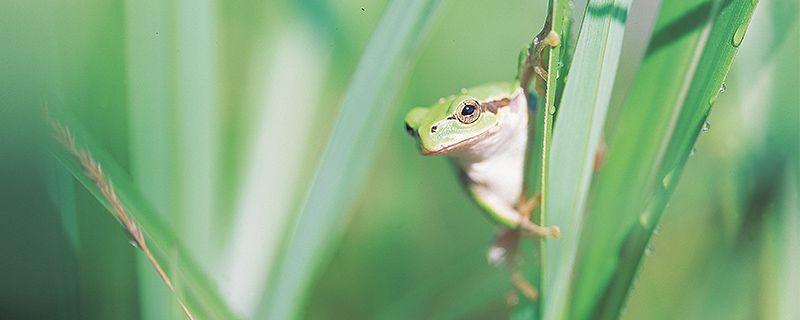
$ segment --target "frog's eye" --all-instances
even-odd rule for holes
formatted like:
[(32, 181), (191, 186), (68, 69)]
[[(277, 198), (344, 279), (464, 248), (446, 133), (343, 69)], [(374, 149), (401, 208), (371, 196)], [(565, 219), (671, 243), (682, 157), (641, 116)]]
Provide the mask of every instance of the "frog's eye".
[(415, 132), (414, 128), (413, 128), (407, 123), (405, 123), (405, 128), (409, 135), (412, 135), (410, 136), (414, 137), (416, 136), (416, 132)]
[(481, 113), (480, 105), (478, 101), (472, 98), (463, 100), (459, 105), (459, 108), (456, 109), (455, 116), (459, 121), (465, 124), (469, 124), (475, 122), (479, 117)]

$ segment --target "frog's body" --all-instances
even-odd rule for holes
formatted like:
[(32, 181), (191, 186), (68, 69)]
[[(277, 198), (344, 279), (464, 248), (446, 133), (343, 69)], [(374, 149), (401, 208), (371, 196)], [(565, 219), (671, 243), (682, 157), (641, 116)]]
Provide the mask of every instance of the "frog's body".
[[(522, 51), (519, 57), (519, 72), (515, 81), (508, 83), (495, 83), (462, 90), (459, 94), (446, 97), (427, 107), (417, 107), (409, 111), (405, 119), (406, 129), (417, 141), (423, 155), (446, 154), (460, 173), (463, 184), (471, 196), (494, 221), (507, 228), (499, 232), (487, 256), (493, 264), (507, 263), (515, 254), (520, 232), (546, 237), (559, 237), (559, 230), (557, 226), (540, 227), (529, 220), (530, 210), (538, 203), (538, 196), (527, 200), (524, 191), (525, 163), (528, 140), (528, 122), (527, 89), (535, 73), (543, 79), (549, 78), (542, 64), (541, 53), (546, 46), (556, 47), (560, 44), (559, 35), (552, 30), (552, 10), (549, 10), (544, 29), (534, 39), (533, 44)], [(512, 263), (512, 281), (520, 291), (533, 301), (537, 295), (535, 289)]]
[(528, 134), (527, 88), (534, 73), (546, 80), (548, 74), (541, 66), (541, 50), (547, 46), (558, 46), (560, 42), (558, 35), (551, 30), (552, 11), (548, 11), (548, 16), (543, 29), (534, 40), (533, 45), (522, 50), (519, 56), (519, 72), (514, 82), (489, 84), (468, 89), (462, 89), (460, 94), (447, 97), (428, 107), (417, 107), (409, 111), (405, 119), (407, 131), (416, 138), (424, 155), (447, 154), (461, 173), (463, 183), (471, 196), (496, 222), (511, 229), (546, 237), (559, 237), (559, 230), (556, 226), (542, 227), (529, 221), (530, 210), (535, 206), (537, 197), (526, 199), (523, 190)]
[[(447, 154), (458, 170), (462, 179), (463, 184), (473, 198), (496, 222), (511, 228), (517, 228), (523, 218), (518, 212), (516, 208), (523, 193), (523, 182), (527, 141), (528, 112), (526, 97), (517, 83), (496, 83), (462, 90), (460, 94), (441, 99), (436, 103), (426, 108), (414, 108), (407, 116), (406, 123), (412, 134), (419, 138), (421, 151), (424, 155)], [(469, 103), (475, 103), (478, 118), (467, 124), (456, 115)]]

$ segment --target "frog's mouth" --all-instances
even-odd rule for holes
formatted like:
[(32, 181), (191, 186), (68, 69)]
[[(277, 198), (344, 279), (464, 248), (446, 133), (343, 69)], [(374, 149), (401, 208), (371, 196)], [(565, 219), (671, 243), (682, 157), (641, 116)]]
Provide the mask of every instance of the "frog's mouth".
[(436, 155), (445, 154), (457, 149), (468, 146), (476, 142), (481, 140), (496, 130), (492, 130), (498, 127), (498, 125), (494, 126), (489, 128), (483, 132), (477, 135), (450, 145), (445, 146), (439, 149), (433, 150), (427, 150), (424, 146), (420, 146), (420, 153), (424, 156), (431, 156)]

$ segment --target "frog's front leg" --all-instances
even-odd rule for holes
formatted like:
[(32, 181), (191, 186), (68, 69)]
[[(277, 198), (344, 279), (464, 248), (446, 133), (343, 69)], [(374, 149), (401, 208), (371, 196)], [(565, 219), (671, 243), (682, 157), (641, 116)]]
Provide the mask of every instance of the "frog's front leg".
[(550, 8), (542, 30), (534, 37), (532, 44), (523, 49), (520, 55), (519, 64), (518, 79), (522, 88), (526, 91), (531, 81), (534, 73), (540, 76), (546, 83), (548, 76), (548, 71), (544, 65), (544, 61), (542, 54), (546, 47), (555, 47), (560, 45), (561, 41), (559, 35), (552, 29), (552, 8)]
[(542, 30), (536, 36), (533, 41), (533, 50), (534, 60), (533, 67), (536, 74), (540, 76), (544, 82), (548, 80), (548, 72), (544, 65), (542, 54), (543, 50), (547, 47), (557, 47), (561, 42), (559, 35), (552, 29), (552, 8), (549, 12)]

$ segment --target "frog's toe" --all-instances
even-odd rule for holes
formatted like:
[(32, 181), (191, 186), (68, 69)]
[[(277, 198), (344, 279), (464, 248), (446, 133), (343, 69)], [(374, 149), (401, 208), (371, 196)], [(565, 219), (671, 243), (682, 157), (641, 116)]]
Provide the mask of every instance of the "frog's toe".
[(550, 233), (550, 237), (556, 239), (560, 238), (561, 235), (559, 227), (554, 225), (555, 226), (549, 226), (548, 228)]

